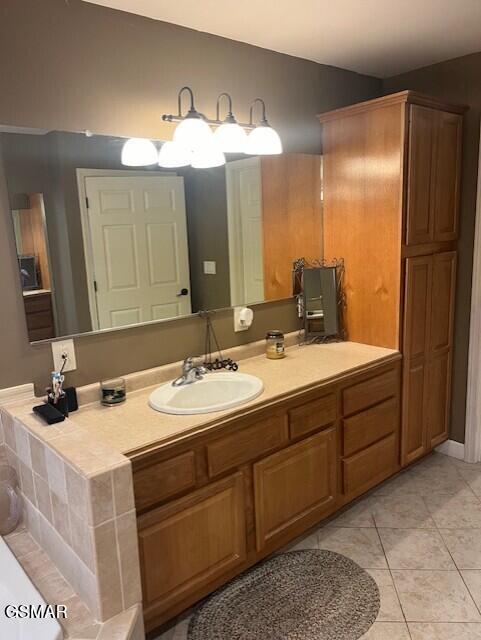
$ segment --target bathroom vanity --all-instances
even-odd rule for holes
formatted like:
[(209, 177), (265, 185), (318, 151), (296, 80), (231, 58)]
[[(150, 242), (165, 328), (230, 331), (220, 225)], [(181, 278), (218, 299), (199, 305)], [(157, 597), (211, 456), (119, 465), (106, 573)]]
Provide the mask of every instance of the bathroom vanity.
[[(229, 411), (193, 416), (172, 416), (138, 408), (146, 405), (147, 393), (141, 390), (117, 412), (117, 428), (122, 432), (123, 415), (129, 424), (137, 411), (139, 430), (129, 430), (129, 443), (119, 432), (117, 441), (134, 448), (125, 453), (132, 460), (145, 622), (147, 630), (158, 627), (251, 565), (281, 547), (400, 469), (400, 354), (390, 350), (351, 343), (290, 347), (287, 359), (273, 363), (261, 355), (241, 362), (241, 371), (260, 376), (266, 386), (263, 395), (248, 404)], [(82, 412), (82, 423), (98, 423), (103, 410), (93, 407)], [(102, 437), (115, 439), (113, 427), (103, 426)], [(157, 423), (158, 441), (146, 444), (152, 437)]]

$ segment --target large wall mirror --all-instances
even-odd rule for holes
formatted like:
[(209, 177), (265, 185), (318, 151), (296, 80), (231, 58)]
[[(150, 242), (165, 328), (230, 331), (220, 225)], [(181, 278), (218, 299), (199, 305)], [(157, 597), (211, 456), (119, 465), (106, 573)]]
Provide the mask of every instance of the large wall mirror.
[(292, 263), (297, 257), (321, 258), (321, 197), (319, 156), (302, 154), (255, 157), (229, 157), (225, 166), (209, 169), (163, 169), (127, 170), (120, 162), (123, 138), (56, 131), (18, 130), (0, 127), (0, 143), (18, 255), (19, 278), (24, 298), (30, 342), (175, 318), (195, 313), (203, 309), (216, 309), (292, 297)]

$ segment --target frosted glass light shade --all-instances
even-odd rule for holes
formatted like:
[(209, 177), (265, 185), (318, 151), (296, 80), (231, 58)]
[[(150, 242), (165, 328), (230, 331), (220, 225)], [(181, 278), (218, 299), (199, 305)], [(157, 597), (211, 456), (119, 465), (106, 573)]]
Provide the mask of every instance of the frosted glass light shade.
[(247, 136), (245, 130), (238, 124), (234, 122), (224, 122), (214, 131), (214, 140), (221, 151), (229, 153), (242, 153), (244, 152), (247, 140)]
[(170, 168), (176, 168), (190, 165), (192, 157), (192, 152), (173, 141), (168, 141), (163, 143), (158, 156), (158, 163), (161, 167)]
[(158, 160), (158, 153), (155, 146), (151, 140), (140, 138), (132, 138), (127, 140), (123, 146), (121, 154), (121, 163), (125, 166), (146, 166), (156, 164)]
[(173, 141), (185, 148), (192, 150), (206, 144), (212, 140), (212, 131), (207, 123), (201, 118), (191, 118), (187, 117), (178, 124), (174, 132)]
[(198, 147), (193, 151), (191, 161), (191, 166), (195, 168), (210, 168), (224, 165), (226, 161), (224, 154), (213, 140), (209, 143)]
[(253, 129), (247, 137), (247, 141), (244, 153), (251, 155), (276, 155), (282, 153), (282, 144), (279, 136), (275, 130), (269, 126), (264, 125), (260, 125)]

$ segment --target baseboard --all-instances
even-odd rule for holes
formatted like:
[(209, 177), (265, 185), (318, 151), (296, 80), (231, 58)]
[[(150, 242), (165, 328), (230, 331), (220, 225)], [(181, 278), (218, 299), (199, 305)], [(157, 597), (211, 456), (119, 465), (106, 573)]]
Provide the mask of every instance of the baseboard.
[(448, 440), (435, 448), (435, 450), (446, 455), (462, 460), (464, 460), (464, 451), (465, 445), (456, 441), (452, 440)]
[(0, 405), (5, 405), (14, 402), (18, 402), (24, 400), (29, 400), (34, 398), (34, 387), (33, 383), (30, 383), (22, 385), (8, 388), (0, 389)]

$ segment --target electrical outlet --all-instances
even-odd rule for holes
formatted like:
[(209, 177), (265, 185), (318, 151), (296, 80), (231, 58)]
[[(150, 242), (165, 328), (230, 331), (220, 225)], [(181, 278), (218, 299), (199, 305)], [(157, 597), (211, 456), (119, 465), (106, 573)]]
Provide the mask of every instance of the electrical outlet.
[(67, 355), (67, 362), (63, 370), (65, 372), (73, 371), (77, 368), (75, 350), (73, 339), (63, 340), (65, 341), (52, 342), (52, 352), (55, 371), (60, 371), (64, 362), (63, 355)]

